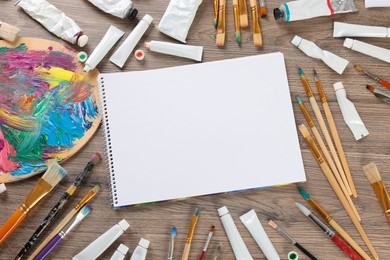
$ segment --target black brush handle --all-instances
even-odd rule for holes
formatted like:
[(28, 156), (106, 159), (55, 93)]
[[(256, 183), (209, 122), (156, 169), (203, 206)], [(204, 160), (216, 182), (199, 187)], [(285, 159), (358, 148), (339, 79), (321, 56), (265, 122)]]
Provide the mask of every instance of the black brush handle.
[(314, 260), (319, 260), (314, 256), (302, 246), (298, 243), (296, 243), (295, 246), (299, 249), (306, 255), (311, 259)]

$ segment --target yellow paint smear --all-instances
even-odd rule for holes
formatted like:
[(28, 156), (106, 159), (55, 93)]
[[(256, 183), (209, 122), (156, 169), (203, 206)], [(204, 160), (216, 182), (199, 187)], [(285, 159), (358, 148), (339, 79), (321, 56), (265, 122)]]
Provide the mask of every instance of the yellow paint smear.
[(57, 67), (52, 67), (48, 69), (41, 67), (40, 66), (37, 70), (40, 74), (50, 85), (50, 89), (51, 89), (59, 85), (59, 84), (64, 81), (73, 82), (85, 81), (85, 76), (79, 74), (74, 72), (70, 71)]
[(32, 120), (24, 119), (16, 115), (13, 115), (9, 113), (5, 110), (1, 108), (0, 109), (0, 122), (10, 127), (23, 131), (34, 131), (38, 126), (37, 122), (36, 120)]

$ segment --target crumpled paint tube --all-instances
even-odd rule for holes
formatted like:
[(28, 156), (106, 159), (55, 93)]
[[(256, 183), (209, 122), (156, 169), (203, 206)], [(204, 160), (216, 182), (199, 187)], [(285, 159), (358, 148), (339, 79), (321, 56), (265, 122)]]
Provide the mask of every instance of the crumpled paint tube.
[(296, 35), (293, 39), (291, 43), (296, 46), (307, 55), (310, 57), (322, 60), (323, 62), (335, 71), (340, 74), (342, 74), (347, 65), (350, 62), (328, 51), (324, 50), (323, 50), (319, 47), (313, 42), (304, 39)]
[(44, 0), (21, 0), (15, 4), (20, 6), (24, 11), (34, 19), (40, 23), (48, 30), (57, 36), (70, 43), (75, 44), (81, 47), (85, 46), (88, 41), (88, 37), (84, 35), (81, 29), (74, 20), (68, 17), (60, 10), (55, 7), (55, 6)]
[(133, 2), (130, 0), (87, 0), (91, 3), (106, 13), (107, 13), (122, 19), (127, 17), (128, 19), (133, 20), (136, 16), (138, 12), (138, 10), (133, 8)]

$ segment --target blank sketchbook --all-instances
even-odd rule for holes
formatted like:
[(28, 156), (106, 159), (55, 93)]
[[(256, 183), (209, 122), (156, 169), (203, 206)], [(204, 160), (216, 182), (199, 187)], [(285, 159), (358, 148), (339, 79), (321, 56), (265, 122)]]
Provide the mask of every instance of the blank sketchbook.
[(113, 206), (117, 207), (234, 191), (306, 181), (294, 117), (283, 55), (282, 53), (267, 54), (207, 63), (144, 71), (100, 74), (100, 90), (104, 115), (103, 120), (111, 186)]

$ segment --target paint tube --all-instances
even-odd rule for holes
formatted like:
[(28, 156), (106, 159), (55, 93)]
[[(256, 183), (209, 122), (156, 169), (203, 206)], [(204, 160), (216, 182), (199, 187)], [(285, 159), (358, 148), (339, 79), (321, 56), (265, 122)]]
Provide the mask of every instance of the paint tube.
[(192, 59), (197, 61), (201, 61), (202, 59), (203, 46), (198, 46), (188, 45), (178, 44), (160, 41), (153, 41), (153, 40), (149, 42), (145, 42), (145, 47), (150, 49), (152, 51), (171, 55), (181, 57)]
[(352, 24), (345, 23), (339, 22), (334, 22), (333, 38), (334, 37), (368, 37), (389, 38), (390, 36), (390, 28), (387, 27), (371, 26)]
[(347, 65), (350, 62), (328, 51), (320, 49), (314, 42), (312, 42), (304, 39), (296, 35), (293, 39), (291, 43), (296, 46), (301, 50), (307, 55), (310, 57), (322, 60), (323, 62), (335, 71), (340, 74), (342, 74)]
[(343, 13), (354, 12), (358, 11), (354, 4), (354, 0), (342, 0), (344, 1), (336, 0), (301, 0), (297, 1), (293, 1), (281, 4), (279, 8), (274, 8), (274, 17), (276, 21), (280, 19), (286, 22), (308, 19), (316, 17), (325, 16), (329, 16), (334, 14)]
[(127, 230), (130, 226), (127, 221), (124, 219), (117, 224), (112, 227), (95, 240), (90, 244), (83, 250), (78, 254), (71, 259), (73, 260), (93, 260), (97, 258), (113, 243)]
[(150, 243), (151, 242), (145, 239), (141, 238), (138, 245), (134, 251), (130, 259), (131, 260), (145, 260), (147, 254), (147, 250), (149, 246)]
[(344, 119), (346, 123), (352, 132), (356, 140), (358, 140), (368, 135), (369, 133), (359, 115), (354, 105), (347, 97), (345, 89), (342, 82), (338, 82), (333, 85), (336, 95), (337, 100), (339, 105)]
[(190, 27), (192, 23), (199, 5), (202, 3), (202, 0), (171, 0), (160, 22), (157, 27), (159, 31), (179, 41), (186, 43), (186, 38)]
[(390, 7), (390, 1), (388, 0), (365, 0), (365, 6), (366, 8), (377, 7)]
[(87, 0), (91, 3), (106, 13), (107, 13), (122, 19), (127, 17), (128, 19), (133, 20), (136, 16), (138, 12), (138, 10), (133, 8), (133, 2), (130, 0)]
[(112, 25), (111, 25), (102, 39), (89, 57), (85, 63), (84, 72), (87, 72), (95, 68), (98, 64), (104, 57), (114, 45), (124, 34), (124, 32)]
[(348, 38), (346, 38), (344, 42), (344, 47), (348, 48), (361, 53), (381, 60), (390, 63), (390, 50), (388, 49), (383, 48), (370, 44), (365, 43), (361, 41), (355, 40)]
[(129, 35), (122, 44), (115, 52), (110, 58), (110, 61), (119, 67), (122, 68), (136, 45), (139, 41), (148, 28), (151, 23), (152, 23), (153, 19), (150, 15), (146, 14)]
[(6, 187), (4, 183), (0, 183), (0, 194), (6, 191)]
[(116, 251), (115, 252), (110, 259), (111, 260), (123, 260), (125, 257), (129, 249), (128, 247), (123, 244), (120, 244)]
[(55, 6), (44, 0), (22, 0), (16, 3), (29, 15), (34, 19), (40, 23), (48, 30), (60, 38), (73, 44), (77, 44), (79, 47), (83, 47), (88, 43), (88, 38), (83, 32), (73, 19), (68, 17), (60, 10), (55, 7)]
[(253, 209), (248, 212), (240, 217), (240, 219), (245, 226), (251, 234), (256, 242), (263, 252), (266, 258), (269, 259), (275, 260), (279, 260), (280, 258), (277, 252), (269, 238), (266, 233), (257, 216), (256, 212)]
[(253, 259), (248, 250), (230, 214), (226, 206), (225, 206), (218, 209), (218, 212), (222, 223), (234, 253), (236, 259), (239, 260), (253, 260)]

